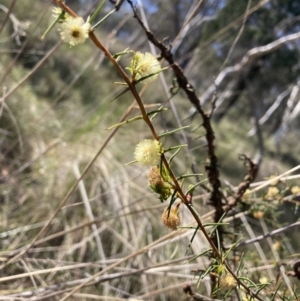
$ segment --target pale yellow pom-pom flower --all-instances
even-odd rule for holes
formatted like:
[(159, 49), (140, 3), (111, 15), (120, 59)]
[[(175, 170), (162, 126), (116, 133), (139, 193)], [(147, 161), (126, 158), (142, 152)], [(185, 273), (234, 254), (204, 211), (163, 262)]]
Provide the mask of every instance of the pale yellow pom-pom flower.
[(260, 278), (259, 281), (261, 284), (267, 284), (269, 281), (267, 277), (264, 276)]
[(136, 162), (137, 161), (142, 165), (146, 166), (150, 166), (157, 165), (159, 162), (161, 157), (162, 151), (163, 153), (162, 147), (159, 141), (155, 140), (146, 139), (137, 144), (134, 154)]
[(220, 289), (225, 290), (227, 290), (235, 288), (237, 286), (237, 282), (235, 278), (230, 274), (228, 273), (226, 273), (222, 275), (219, 281), (219, 285)]
[[(145, 77), (151, 74), (159, 72), (161, 69), (160, 63), (151, 53), (145, 52), (147, 53), (136, 52), (133, 56), (131, 63), (131, 67), (129, 68), (128, 68), (132, 74), (133, 78), (135, 81), (141, 79), (139, 78)], [(143, 79), (143, 83), (149, 83), (155, 80), (158, 76), (158, 74), (155, 74), (149, 77), (144, 80)]]
[(300, 187), (298, 186), (293, 186), (291, 189), (291, 191), (293, 195), (297, 195), (300, 191)]
[(276, 197), (279, 193), (280, 192), (278, 188), (276, 187), (269, 187), (267, 192), (266, 197), (268, 199), (272, 199)]
[(79, 17), (74, 18), (70, 17), (69, 17), (62, 23), (60, 31), (61, 37), (64, 42), (70, 44), (68, 45), (73, 46), (84, 43), (87, 38), (88, 38), (89, 32), (91, 26), (89, 22), (84, 22), (83, 18)]

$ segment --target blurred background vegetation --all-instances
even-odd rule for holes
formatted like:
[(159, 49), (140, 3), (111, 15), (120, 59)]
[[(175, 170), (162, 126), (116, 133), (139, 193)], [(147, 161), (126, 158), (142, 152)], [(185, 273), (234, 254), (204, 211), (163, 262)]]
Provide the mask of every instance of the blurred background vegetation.
[[(118, 122), (133, 100), (129, 92), (114, 100), (123, 88), (115, 83), (122, 81), (105, 56), (89, 41), (73, 49), (62, 43), (56, 27), (41, 41), (41, 37), (52, 20), (53, 1), (26, 1), (2, 0), (0, 4), (0, 155), (1, 249), (0, 260), (4, 263), (32, 240), (58, 206), (87, 164), (104, 144), (111, 131), (108, 127)], [(238, 0), (205, 0), (194, 13), (199, 1), (191, 0), (157, 1), (136, 1), (140, 15), (144, 15), (152, 32), (167, 45), (172, 43), (174, 56), (195, 88), (205, 110), (210, 111), (213, 98), (216, 106), (212, 120), (216, 136), (216, 149), (224, 194), (228, 193), (243, 180), (248, 171), (238, 157), (241, 152), (258, 161), (260, 166), (257, 182), (278, 175), (298, 165), (300, 161), (300, 107), (299, 102), (300, 48), (299, 39), (284, 43), (280, 47), (258, 56), (237, 72), (228, 73), (218, 85), (214, 83), (218, 76), (241, 62), (249, 50), (262, 46), (300, 31), (300, 8), (298, 0)], [(182, 282), (196, 283), (197, 279), (191, 271), (208, 266), (208, 259), (199, 258), (185, 265), (185, 252), (193, 232), (182, 230), (172, 233), (162, 225), (160, 217), (164, 207), (148, 188), (145, 169), (125, 163), (132, 161), (135, 145), (141, 140), (150, 136), (147, 128), (141, 123), (122, 126), (117, 132), (83, 179), (82, 186), (73, 193), (44, 235), (20, 260), (2, 269), (0, 281), (0, 300), (59, 300), (59, 295), (52, 294), (62, 282), (65, 288), (72, 287), (72, 281), (86, 278), (112, 263), (152, 243), (158, 244), (112, 270), (110, 280), (85, 288), (71, 300), (89, 300), (98, 295), (100, 301), (111, 296), (114, 300), (140, 297), (141, 300), (185, 300)], [(196, 115), (191, 104), (180, 90), (170, 101), (168, 95), (173, 83), (173, 74), (168, 69), (160, 80), (148, 86), (142, 98), (146, 105), (161, 104), (170, 109), (154, 120), (155, 127), (161, 132), (173, 130), (181, 125), (192, 125), (188, 130), (169, 136), (163, 142), (166, 147), (189, 142), (189, 151), (181, 151), (174, 162), (178, 174), (190, 173), (193, 160), (205, 180), (206, 143), (200, 116)], [(256, 205), (265, 213), (263, 221), (250, 214), (248, 221), (255, 235), (296, 222), (299, 217), (299, 196), (290, 189), (300, 184), (296, 176), (293, 180), (276, 183), (279, 193), (271, 196), (267, 188), (250, 197), (251, 201), (238, 211), (251, 210)], [(264, 276), (273, 281), (276, 277), (278, 261), (289, 262), (299, 251), (299, 227), (268, 241), (260, 244), (267, 256), (262, 258), (257, 246), (251, 245), (246, 248), (248, 275), (252, 275), (255, 282)], [(120, 10), (112, 14), (95, 33), (113, 54), (128, 48), (140, 51), (152, 51), (146, 37), (125, 0)], [(67, 4), (79, 15), (87, 17), (101, 1), (66, 0)], [(209, 215), (212, 209), (207, 203), (208, 195), (199, 188), (195, 193), (195, 206), (200, 213)], [(207, 246), (200, 234), (194, 241), (188, 254), (200, 254)], [(97, 235), (93, 235), (84, 198), (88, 198), (93, 217), (97, 220)], [(244, 220), (234, 229), (247, 238), (252, 235)], [(50, 271), (38, 275), (5, 279), (5, 277), (46, 269)], [(197, 290), (207, 295), (211, 287), (208, 279)], [(108, 2), (100, 14), (99, 19), (113, 9), (113, 4)], [(187, 212), (183, 212), (184, 225), (192, 221)], [(121, 59), (121, 66), (129, 66), (130, 56)], [(137, 275), (120, 277), (121, 273), (139, 271)], [(66, 266), (74, 268), (53, 272), (52, 268)], [(137, 116), (139, 112), (135, 107), (129, 117)], [(85, 267), (75, 268), (77, 263), (86, 263)], [(165, 262), (164, 269), (155, 266)], [(273, 254), (277, 242), (277, 257)], [(160, 244), (156, 240), (165, 237)], [(149, 271), (140, 272), (148, 266)]]

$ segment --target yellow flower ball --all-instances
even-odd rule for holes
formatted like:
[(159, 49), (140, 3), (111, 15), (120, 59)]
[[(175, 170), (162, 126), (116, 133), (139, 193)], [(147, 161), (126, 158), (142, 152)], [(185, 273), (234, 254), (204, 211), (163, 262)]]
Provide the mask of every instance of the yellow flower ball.
[[(142, 78), (152, 74), (150, 77), (143, 80), (143, 83), (149, 83), (155, 80), (158, 76), (158, 73), (161, 69), (161, 66), (159, 61), (150, 53), (146, 52), (147, 53), (136, 52), (133, 56), (131, 63), (131, 67), (127, 69), (129, 69), (132, 75), (134, 81), (135, 80), (136, 81)], [(157, 73), (157, 74), (153, 74), (154, 73)]]
[(135, 160), (144, 166), (153, 166), (159, 164), (162, 152), (162, 147), (159, 141), (155, 140), (146, 139), (137, 144), (134, 154), (135, 158)]
[(269, 187), (268, 191), (266, 195), (266, 198), (269, 199), (274, 199), (279, 193), (279, 189), (276, 187)]
[(300, 187), (298, 186), (293, 186), (291, 189), (291, 191), (293, 195), (298, 195), (296, 194), (300, 193)]

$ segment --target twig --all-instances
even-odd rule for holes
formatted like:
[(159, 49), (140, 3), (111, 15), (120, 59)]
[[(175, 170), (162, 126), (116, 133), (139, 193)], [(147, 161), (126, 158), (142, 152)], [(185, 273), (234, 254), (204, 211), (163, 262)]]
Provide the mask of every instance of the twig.
[(295, 167), (274, 178), (271, 179), (263, 182), (262, 184), (257, 187), (256, 187), (250, 191), (249, 191), (246, 193), (247, 195), (260, 190), (261, 189), (269, 185), (274, 181), (280, 180), (282, 178), (287, 175), (300, 169), (300, 165), (299, 165)]
[(46, 54), (30, 71), (4, 95), (2, 96), (4, 97), (0, 98), (0, 102), (4, 101), (7, 98), (13, 94), (29, 77), (39, 69), (42, 65), (57, 49), (61, 44), (63, 42), (59, 42), (51, 48)]
[(193, 300), (198, 301), (220, 301), (222, 300), (210, 298), (197, 293), (194, 293), (190, 285), (186, 284), (183, 289), (184, 293)]
[(35, 280), (32, 274), (32, 273), (26, 263), (22, 258), (21, 260), (20, 260), (25, 269), (29, 275), (30, 278), (33, 285), (35, 289), (36, 291), (37, 289), (37, 285)]
[(8, 178), (14, 177), (15, 176), (19, 174), (29, 167), (36, 161), (43, 156), (49, 151), (53, 148), (56, 147), (59, 142), (61, 142), (61, 140), (59, 139), (55, 139), (49, 143), (45, 149), (36, 156), (35, 157), (31, 159), (19, 168), (13, 172), (9, 175), (8, 174)]
[[(279, 265), (279, 269), (287, 287), (292, 297), (293, 293), (293, 290), (291, 286), (291, 284), (286, 274), (286, 273), (285, 269), (283, 265)], [(271, 236), (268, 236), (267, 239), (269, 246), (278, 265), (278, 262), (279, 264), (281, 260), (277, 251), (274, 247), (273, 249), (273, 242)], [(269, 232), (266, 224), (264, 220), (263, 219), (259, 221), (263, 230), (264, 234), (268, 234)]]
[[(265, 113), (258, 121), (259, 125), (263, 125), (265, 122), (269, 120), (269, 119), (279, 106), (282, 102), (291, 92), (291, 87), (289, 87), (289, 88), (278, 95), (276, 99), (273, 103)], [(256, 132), (256, 127), (254, 127), (246, 134), (249, 136), (253, 136)]]
[[(103, 268), (106, 268), (106, 263), (105, 265), (106, 258), (101, 240), (100, 235), (97, 230), (97, 226), (94, 222), (95, 219), (92, 211), (88, 197), (83, 180), (78, 179), (82, 178), (80, 174), (79, 168), (77, 164), (73, 164), (73, 170), (76, 178), (79, 180), (78, 186), (84, 205), (86, 213), (90, 222), (91, 222), (91, 227), (96, 243), (99, 255), (99, 257), (103, 263)], [(106, 285), (104, 288), (104, 295), (108, 295), (108, 288)]]
[(1, 32), (4, 27), (6, 23), (9, 18), (9, 16), (13, 8), (16, 3), (16, 0), (13, 0), (10, 5), (9, 9), (7, 10), (6, 15), (3, 21), (2, 22), (0, 29), (0, 34)]
[[(90, 204), (85, 187), (83, 180), (79, 180), (78, 187), (82, 198), (86, 213), (91, 224), (91, 226), (95, 239), (98, 250), (99, 256), (100, 259), (105, 262), (106, 258), (103, 248), (101, 240), (98, 232), (97, 231), (97, 227), (95, 223), (94, 224), (95, 220)], [(73, 164), (73, 170), (77, 180), (81, 178), (80, 172), (77, 164)], [(106, 267), (105, 264), (104, 267)]]
[[(256, 238), (254, 233), (248, 222), (246, 217), (245, 216), (241, 216), (241, 219), (250, 237), (252, 237), (252, 239), (254, 239)], [(258, 253), (261, 258), (265, 265), (268, 262), (264, 252), (262, 249), (261, 245), (259, 244), (255, 241), (254, 244), (255, 248), (256, 248)], [(275, 277), (271, 269), (268, 269), (267, 271), (270, 279), (274, 279)]]
[[(3, 69), (2, 76), (1, 78), (0, 76), (0, 84), (1, 86), (8, 75), (9, 75), (11, 70), (18, 60), (19, 58), (23, 53), (26, 47), (31, 40), (31, 36), (29, 34), (24, 42), (22, 42), (22, 44), (21, 48), (17, 50), (17, 55), (15, 55), (13, 59), (8, 64), (8, 65), (4, 71)], [(39, 24), (41, 23), (45, 16), (48, 10), (48, 6), (45, 6), (45, 9), (41, 12), (39, 12), (39, 19), (37, 20), (36, 29), (38, 28), (39, 30)], [(41, 54), (45, 54), (47, 52), (43, 51), (42, 50)], [(10, 48), (10, 53), (12, 53), (12, 51)], [(47, 4), (50, 5), (50, 2)], [(34, 34), (32, 33), (30, 34), (32, 35)]]
[(230, 210), (236, 206), (241, 200), (244, 194), (256, 177), (258, 172), (258, 165), (256, 164), (249, 158), (244, 154), (240, 154), (242, 155), (239, 155), (239, 159), (243, 161), (244, 165), (248, 167), (248, 175), (245, 176), (244, 181), (239, 184), (237, 188), (237, 190), (234, 194), (234, 195), (227, 198), (227, 203), (224, 207), (224, 211), (228, 212)]
[(255, 242), (257, 242), (267, 238), (278, 234), (291, 229), (295, 227), (296, 227), (300, 226), (300, 221), (294, 223), (276, 230), (270, 232), (263, 235), (258, 236), (254, 238), (244, 241), (238, 244), (237, 247), (238, 247), (254, 243)]
[(248, 3), (246, 8), (246, 12), (244, 14), (242, 25), (232, 45), (222, 66), (220, 69), (224, 69), (222, 68), (225, 67), (230, 59), (235, 47), (243, 32), (246, 24), (247, 18), (249, 16), (248, 12), (249, 12), (252, 0), (248, 0)]
[[(162, 263), (152, 266), (140, 269), (136, 269), (122, 273), (116, 273), (109, 275), (98, 277), (91, 276), (90, 278), (94, 278), (89, 282), (88, 286), (98, 283), (106, 282), (125, 277), (132, 275), (138, 275), (161, 266), (166, 266), (178, 262), (185, 261), (191, 258), (192, 256), (181, 258), (175, 260)], [(38, 294), (42, 294), (49, 293), (53, 291), (61, 290), (68, 287), (72, 287), (86, 281), (88, 279), (84, 278), (53, 285), (47, 287), (39, 288), (35, 290), (9, 295), (6, 297), (29, 297)], [(83, 267), (87, 267), (95, 263), (83, 263), (81, 264), (77, 264), (69, 266), (65, 266), (49, 269), (37, 271), (32, 271), (34, 272), (18, 275), (14, 276), (22, 276), (26, 277), (32, 275), (38, 275), (52, 272), (57, 271), (66, 271)], [(23, 277), (13, 277), (15, 278), (10, 278), (11, 280), (21, 278)]]
[(214, 91), (215, 85), (219, 86), (228, 76), (235, 75), (251, 65), (256, 59), (267, 54), (272, 52), (276, 50), (287, 43), (294, 41), (300, 38), (300, 32), (298, 32), (293, 34), (287, 35), (276, 40), (264, 46), (256, 47), (249, 50), (239, 63), (233, 66), (227, 67), (221, 71), (217, 77), (212, 85), (203, 93), (202, 98), (202, 104), (207, 103), (210, 99), (211, 95)]

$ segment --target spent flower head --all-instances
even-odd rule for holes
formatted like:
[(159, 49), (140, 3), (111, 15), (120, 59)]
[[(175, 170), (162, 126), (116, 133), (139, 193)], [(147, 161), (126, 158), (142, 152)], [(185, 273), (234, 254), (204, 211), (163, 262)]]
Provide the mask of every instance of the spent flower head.
[(151, 189), (158, 194), (159, 194), (159, 199), (162, 201), (166, 200), (172, 193), (172, 187), (169, 183), (164, 180), (160, 173), (159, 167), (155, 166), (153, 167), (152, 167), (148, 175), (149, 184)]
[(141, 165), (148, 166), (153, 166), (159, 164), (160, 159), (163, 152), (163, 149), (161, 144), (158, 140), (145, 139), (137, 144), (134, 154), (136, 162), (137, 160)]
[(282, 245), (280, 241), (275, 241), (272, 245), (272, 249), (276, 251), (279, 251), (282, 247)]
[(179, 213), (179, 205), (172, 207), (169, 211), (168, 208), (165, 208), (163, 213), (162, 216), (162, 220), (165, 225), (172, 230), (176, 230), (177, 228), (181, 223), (181, 217)]
[[(144, 77), (150, 76), (144, 80), (143, 79), (143, 83), (149, 83), (153, 81), (158, 77), (158, 73), (161, 69), (160, 63), (151, 53), (145, 52), (147, 53), (135, 52), (131, 61), (131, 65), (127, 69), (131, 72), (133, 81), (136, 81)], [(154, 74), (151, 76), (149, 75)]]
[(73, 46), (84, 43), (85, 41), (88, 37), (90, 29), (91, 26), (89, 22), (84, 22), (83, 18), (79, 17), (73, 18), (74, 17), (69, 17), (62, 23), (60, 31), (61, 37), (64, 42), (70, 44), (68, 45)]
[(264, 211), (259, 210), (255, 210), (254, 212), (253, 210), (253, 217), (258, 220), (259, 220), (263, 219), (264, 215)]

